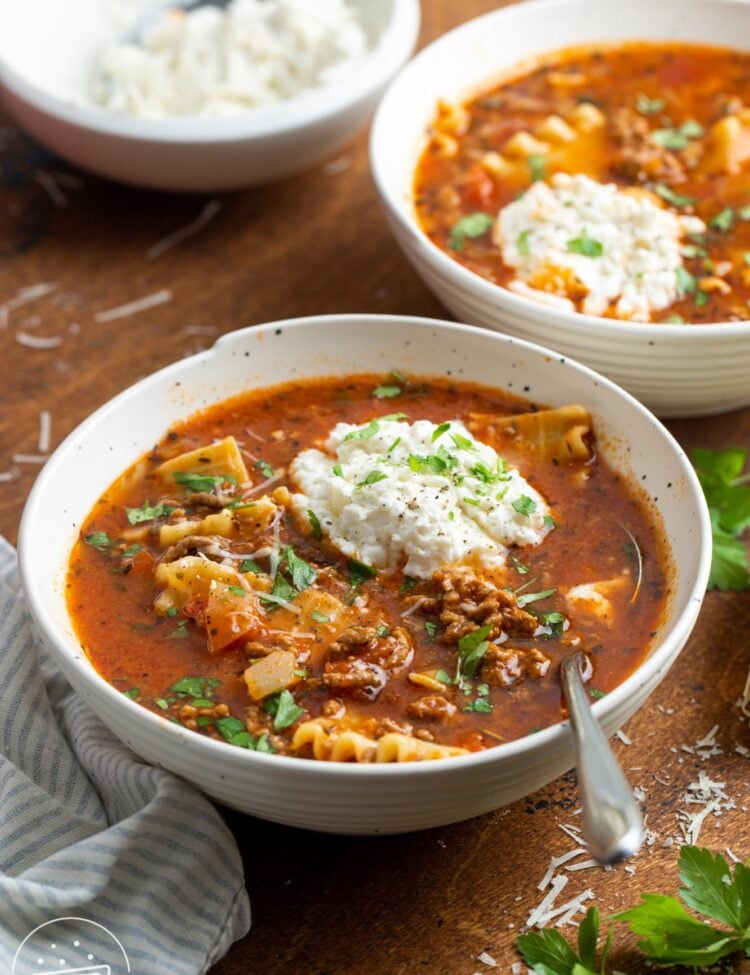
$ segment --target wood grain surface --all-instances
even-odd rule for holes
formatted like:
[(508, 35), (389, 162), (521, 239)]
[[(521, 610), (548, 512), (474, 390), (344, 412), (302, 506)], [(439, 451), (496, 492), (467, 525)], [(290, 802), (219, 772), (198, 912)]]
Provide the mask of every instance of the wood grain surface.
[[(328, 164), (284, 183), (223, 197), (219, 213), (199, 234), (154, 259), (146, 254), (155, 243), (196, 218), (209, 201), (203, 197), (158, 195), (111, 184), (73, 170), (30, 142), (7, 119), (0, 131), (0, 468), (14, 479), (0, 482), (0, 531), (14, 541), (22, 506), (40, 466), (13, 457), (38, 453), (39, 411), (51, 412), (53, 447), (94, 409), (141, 376), (213, 342), (222, 332), (263, 321), (328, 312), (383, 312), (449, 317), (407, 264), (389, 234), (369, 178), (365, 134)], [(447, 828), (392, 838), (355, 839), (314, 835), (227, 813), (243, 853), (253, 910), (253, 929), (214, 970), (214, 975), (470, 975), (493, 970), (476, 958), (487, 950), (505, 973), (518, 961), (512, 942), (542, 894), (537, 888), (550, 860), (575, 846), (559, 825), (580, 822), (574, 771), (510, 808)], [(677, 891), (677, 821), (687, 788), (701, 768), (735, 800), (736, 807), (705, 819), (699, 842), (744, 858), (750, 855), (748, 763), (735, 746), (750, 748), (750, 730), (736, 704), (750, 664), (750, 601), (747, 594), (709, 594), (690, 643), (656, 694), (625, 729), (633, 744), (615, 743), (617, 754), (643, 797), (651, 841), (629, 869), (571, 871), (561, 901), (590, 887), (602, 913), (636, 902), (641, 891)], [(750, 410), (713, 418), (669, 424), (684, 446), (750, 445)], [(488, 0), (424, 0), (423, 42), (498, 4)], [(97, 321), (97, 313), (165, 290), (170, 300), (148, 311), (110, 322)], [(634, 974), (643, 970), (627, 941), (617, 937), (614, 967)], [(14, 308), (2, 307), (23, 289), (49, 281), (56, 286), (46, 296)], [(715, 725), (719, 753), (703, 760), (688, 750)], [(60, 339), (54, 349), (32, 349), (19, 343), (26, 336)]]

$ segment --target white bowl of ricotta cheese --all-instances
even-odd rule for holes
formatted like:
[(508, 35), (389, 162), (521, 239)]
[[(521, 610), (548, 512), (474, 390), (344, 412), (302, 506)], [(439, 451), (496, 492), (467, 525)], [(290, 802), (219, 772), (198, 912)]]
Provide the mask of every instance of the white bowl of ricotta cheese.
[(70, 162), (115, 180), (156, 189), (184, 191), (228, 191), (288, 176), (336, 152), (364, 126), (387, 84), (411, 54), (416, 43), (420, 19), (419, 0), (324, 0), (321, 4), (298, 0), (231, 0), (226, 11), (210, 7), (166, 13), (157, 0), (76, 0), (74, 7), (51, 0), (0, 0), (0, 90), (11, 113), (35, 139)]
[[(594, 299), (584, 313), (571, 310), (551, 294), (549, 304), (497, 284), (467, 269), (434, 244), (420, 227), (414, 203), (414, 174), (440, 100), (459, 105), (488, 89), (518, 65), (530, 65), (547, 52), (599, 42), (668, 41), (746, 48), (750, 29), (750, 5), (736, 0), (671, 0), (660, 4), (647, 0), (629, 0), (625, 17), (622, 4), (611, 0), (540, 0), (503, 8), (466, 23), (430, 44), (399, 74), (380, 104), (371, 133), (371, 167), (377, 188), (394, 236), (424, 281), (459, 320), (495, 328), (552, 347), (583, 362), (615, 380), (660, 416), (673, 417), (720, 413), (750, 404), (750, 321), (703, 324), (659, 324), (602, 317)], [(601, 185), (583, 201), (592, 213), (604, 205), (617, 207), (611, 219), (623, 232), (615, 242), (625, 251), (643, 213), (624, 214), (624, 199), (612, 201), (600, 198), (609, 187)], [(507, 206), (508, 236), (526, 241), (532, 224), (522, 222), (524, 202)], [(670, 251), (669, 228), (653, 225), (646, 239), (654, 257), (661, 246)], [(549, 202), (535, 198), (550, 191), (546, 184), (528, 195), (527, 208)], [(517, 267), (519, 256), (502, 253), (505, 262)], [(638, 295), (640, 300), (661, 300), (658, 293)], [(687, 234), (696, 229), (695, 224), (682, 227)], [(639, 210), (631, 197), (629, 207)]]
[[(388, 764), (317, 761), (230, 747), (134, 704), (96, 672), (76, 636), (66, 602), (66, 570), (71, 548), (89, 511), (112, 481), (157, 441), (172, 423), (235, 394), (299, 379), (377, 372), (384, 374), (397, 367), (424, 375), (476, 382), (554, 406), (579, 402), (590, 412), (601, 450), (612, 467), (648, 492), (648, 502), (658, 513), (672, 560), (669, 599), (647, 656), (622, 683), (592, 705), (606, 733), (613, 734), (644, 702), (664, 677), (689, 637), (704, 595), (711, 558), (710, 524), (701, 489), (685, 453), (657, 419), (628, 394), (591, 370), (545, 349), (493, 331), (447, 322), (396, 316), (338, 315), (272, 323), (229, 333), (211, 349), (176, 363), (139, 382), (97, 411), (65, 440), (41, 472), (24, 511), (19, 548), (24, 587), (40, 637), (75, 689), (104, 722), (135, 752), (187, 779), (223, 804), (269, 820), (325, 832), (359, 834), (407, 832), (459, 821), (505, 805), (547, 784), (575, 763), (569, 721), (561, 721), (536, 733), (480, 751), (435, 761)], [(316, 450), (303, 461), (306, 490), (317, 492)]]

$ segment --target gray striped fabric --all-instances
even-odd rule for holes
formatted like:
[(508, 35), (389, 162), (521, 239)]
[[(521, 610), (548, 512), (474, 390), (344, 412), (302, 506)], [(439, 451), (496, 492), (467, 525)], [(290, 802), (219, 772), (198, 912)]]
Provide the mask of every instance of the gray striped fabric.
[[(107, 955), (114, 943), (110, 933), (121, 943), (133, 972), (143, 975), (194, 975), (205, 972), (250, 926), (250, 913), (239, 850), (219, 814), (206, 798), (168, 772), (147, 765), (126, 748), (78, 698), (34, 639), (20, 590), (14, 550), (0, 536), (0, 971), (24, 975), (37, 972), (85, 967), (97, 973), (96, 962), (108, 962), (112, 973), (129, 970)], [(23, 941), (36, 927), (54, 921), (21, 947)], [(49, 932), (48, 957), (36, 945)], [(57, 943), (69, 945), (63, 954)]]

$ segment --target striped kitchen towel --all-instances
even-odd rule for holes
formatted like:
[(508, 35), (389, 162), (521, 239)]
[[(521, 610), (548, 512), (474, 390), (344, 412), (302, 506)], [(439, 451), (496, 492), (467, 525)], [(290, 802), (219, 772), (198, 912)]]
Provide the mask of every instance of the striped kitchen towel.
[(142, 975), (198, 975), (208, 970), (250, 926), (250, 912), (239, 852), (231, 834), (210, 801), (172, 774), (149, 765), (130, 752), (79, 699), (34, 638), (19, 583), (14, 549), (0, 536), (0, 971), (14, 975), (44, 975), (73, 971), (115, 975), (129, 971)]

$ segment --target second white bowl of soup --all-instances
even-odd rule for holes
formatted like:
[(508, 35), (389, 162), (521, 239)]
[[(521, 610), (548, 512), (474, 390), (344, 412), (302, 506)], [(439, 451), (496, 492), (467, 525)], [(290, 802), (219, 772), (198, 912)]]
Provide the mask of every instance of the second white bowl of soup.
[(686, 641), (700, 607), (710, 562), (710, 529), (702, 493), (685, 455), (656, 418), (609, 381), (548, 351), (494, 332), (430, 320), (368, 316), (333, 316), (266, 325), (229, 334), (211, 350), (155, 373), (107, 404), (68, 438), (42, 470), (24, 513), (19, 554), (26, 594), (43, 642), (83, 698), (133, 751), (179, 774), (228, 806), (271, 820), (322, 831), (365, 834), (402, 832), (458, 821), (513, 801), (552, 780), (573, 764), (572, 739), (563, 714), (557, 674), (561, 658), (576, 649), (589, 650), (594, 670), (589, 686), (595, 712), (609, 734), (622, 724), (655, 688)]
[(750, 96), (746, 82), (750, 54), (741, 41), (750, 32), (750, 6), (733, 0), (678, 0), (661, 4), (632, 0), (623, 19), (622, 6), (609, 0), (544, 0), (495, 11), (460, 27), (429, 46), (397, 77), (378, 110), (370, 142), (374, 179), (395, 236), (426, 283), (458, 317), (547, 344), (604, 372), (662, 416), (723, 412), (750, 403), (750, 154)]

